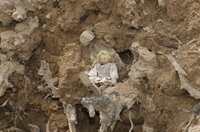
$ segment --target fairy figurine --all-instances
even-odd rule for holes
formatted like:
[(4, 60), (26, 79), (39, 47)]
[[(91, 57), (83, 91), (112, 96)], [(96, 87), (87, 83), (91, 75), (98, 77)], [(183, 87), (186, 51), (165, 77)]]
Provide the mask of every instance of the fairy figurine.
[(118, 76), (118, 72), (117, 67), (112, 56), (109, 52), (105, 50), (101, 50), (97, 55), (97, 57), (93, 63), (93, 66), (92, 64), (93, 69), (87, 74), (89, 75), (83, 74), (82, 75), (81, 73), (80, 78), (84, 85), (90, 89), (98, 96), (100, 96), (102, 91), (110, 85), (115, 85), (117, 82)]

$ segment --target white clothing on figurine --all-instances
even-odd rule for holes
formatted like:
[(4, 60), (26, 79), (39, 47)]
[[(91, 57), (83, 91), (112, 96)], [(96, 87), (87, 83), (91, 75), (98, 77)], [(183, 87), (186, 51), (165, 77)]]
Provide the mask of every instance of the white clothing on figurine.
[(117, 67), (115, 64), (111, 63), (107, 63), (103, 65), (99, 63), (95, 64), (94, 68), (90, 71), (88, 75), (89, 75), (89, 80), (90, 78), (91, 83), (97, 84), (98, 83), (106, 85), (111, 84), (116, 84), (118, 78), (118, 74)]

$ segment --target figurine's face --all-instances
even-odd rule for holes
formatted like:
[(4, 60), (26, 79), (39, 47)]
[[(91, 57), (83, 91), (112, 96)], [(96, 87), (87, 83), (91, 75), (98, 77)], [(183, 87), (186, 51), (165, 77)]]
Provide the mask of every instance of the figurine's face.
[(109, 59), (106, 55), (102, 54), (103, 55), (100, 55), (99, 59), (99, 63), (104, 64), (109, 63), (110, 60)]

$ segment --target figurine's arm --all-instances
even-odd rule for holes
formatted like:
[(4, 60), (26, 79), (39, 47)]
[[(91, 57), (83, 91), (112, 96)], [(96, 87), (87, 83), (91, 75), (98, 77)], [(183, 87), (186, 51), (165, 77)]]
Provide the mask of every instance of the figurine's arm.
[(96, 64), (94, 67), (88, 74), (90, 77), (97, 77), (97, 75)]
[(110, 75), (112, 83), (110, 84), (115, 85), (117, 83), (118, 75), (118, 73), (117, 66), (113, 64), (111, 64), (110, 73)]

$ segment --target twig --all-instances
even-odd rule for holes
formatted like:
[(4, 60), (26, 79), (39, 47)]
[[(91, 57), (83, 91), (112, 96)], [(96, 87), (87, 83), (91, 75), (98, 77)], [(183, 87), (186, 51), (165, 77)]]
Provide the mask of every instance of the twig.
[(76, 69), (76, 67), (65, 67), (66, 71), (68, 69)]
[(196, 38), (194, 39), (193, 39), (187, 43), (186, 42), (186, 46), (193, 42), (199, 40)]
[(10, 98), (8, 98), (1, 106), (1, 107), (5, 107), (7, 104)]
[(33, 124), (28, 124), (29, 128), (30, 128), (31, 132), (40, 132), (40, 128), (37, 126)]
[(24, 115), (26, 115), (30, 117), (31, 116), (27, 113), (23, 111), (25, 113), (23, 113), (23, 117), (25, 120), (25, 116)]
[(188, 113), (190, 113), (194, 112), (195, 114), (194, 118), (192, 120), (186, 129), (186, 131), (184, 132), (188, 132), (189, 128), (194, 120), (196, 120), (197, 115), (199, 115), (200, 113), (200, 101), (196, 106), (197, 109), (189, 111), (185, 111)]
[(131, 125), (131, 127), (129, 131), (130, 132), (132, 131), (134, 126), (132, 121), (131, 118), (131, 110), (129, 110), (129, 118)]
[(49, 97), (52, 92), (51, 90), (43, 100), (45, 100)]
[[(150, 110), (152, 110), (151, 107), (151, 103), (153, 98), (155, 94), (155, 92), (150, 99), (149, 102), (150, 100)], [(155, 111), (155, 106), (154, 109)]]
[(8, 132), (13, 131), (17, 132), (21, 132), (22, 130), (16, 127), (13, 126), (11, 127), (8, 129), (7, 128)]
[(49, 119), (46, 125), (46, 132), (50, 132), (49, 127), (50, 122)]
[(76, 42), (74, 43), (69, 44), (66, 46), (76, 46), (77, 43)]
[(24, 76), (25, 82), (25, 89), (26, 99), (27, 103), (28, 101), (27, 88), (27, 80), (30, 85), (30, 79), (28, 77)]
[(147, 111), (145, 111), (141, 112), (141, 114), (136, 118), (141, 118), (139, 117), (143, 116), (141, 115)]
[(194, 117), (186, 129), (186, 132), (188, 132), (189, 128), (194, 120), (196, 120), (197, 115), (196, 113)]

